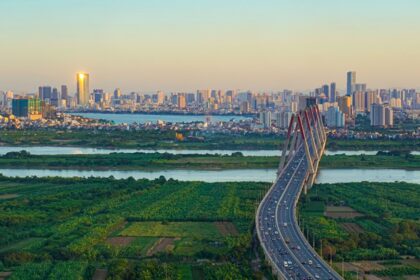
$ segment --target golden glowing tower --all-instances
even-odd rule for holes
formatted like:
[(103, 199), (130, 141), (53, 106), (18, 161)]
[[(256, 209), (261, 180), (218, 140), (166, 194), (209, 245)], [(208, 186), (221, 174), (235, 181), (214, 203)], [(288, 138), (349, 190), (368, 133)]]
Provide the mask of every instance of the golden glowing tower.
[(89, 89), (89, 74), (85, 73), (77, 73), (76, 77), (77, 85), (77, 92), (78, 104), (83, 106), (87, 106), (89, 103), (89, 94), (90, 96)]

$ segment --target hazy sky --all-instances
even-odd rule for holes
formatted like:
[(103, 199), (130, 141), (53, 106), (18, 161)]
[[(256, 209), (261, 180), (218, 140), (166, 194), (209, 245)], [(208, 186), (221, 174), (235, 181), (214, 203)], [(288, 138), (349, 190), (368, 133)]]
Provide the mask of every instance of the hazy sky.
[(336, 81), (342, 90), (345, 86), (345, 73), (348, 69), (357, 71), (358, 81), (367, 83), (372, 87), (420, 87), (420, 0), (173, 0), (0, 0), (0, 89), (34, 92), (38, 85), (45, 84), (56, 86), (67, 84), (73, 93), (75, 86), (75, 73), (80, 70), (88, 71), (91, 77), (91, 88), (103, 88), (107, 91), (119, 86), (124, 91), (189, 90), (200, 88), (224, 88), (266, 90), (289, 88), (303, 90), (316, 87), (325, 82)]

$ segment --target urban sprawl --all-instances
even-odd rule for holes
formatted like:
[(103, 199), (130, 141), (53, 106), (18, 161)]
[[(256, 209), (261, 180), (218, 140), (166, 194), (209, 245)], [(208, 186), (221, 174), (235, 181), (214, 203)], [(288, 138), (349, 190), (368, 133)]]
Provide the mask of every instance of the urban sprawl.
[[(328, 128), (336, 133), (349, 136), (349, 129), (355, 128), (355, 121), (357, 117), (367, 118), (372, 128), (392, 128), (395, 123), (417, 118), (420, 111), (420, 93), (414, 89), (369, 89), (366, 84), (356, 82), (356, 72), (347, 72), (346, 91), (340, 94), (335, 83), (326, 84), (308, 93), (295, 92), (290, 90), (284, 90), (277, 92), (258, 92), (235, 90), (219, 90), (209, 89), (186, 92), (166, 93), (161, 91), (151, 94), (132, 92), (124, 95), (119, 88), (110, 93), (102, 89), (89, 90), (89, 73), (76, 73), (76, 93), (70, 94), (66, 85), (62, 85), (60, 89), (49, 86), (40, 86), (37, 93), (15, 94), (12, 90), (0, 92), (0, 104), (1, 112), (0, 123), (2, 128), (49, 127), (72, 128), (78, 127), (108, 129), (143, 129), (161, 127), (173, 129), (208, 129), (237, 132), (249, 131), (268, 132), (282, 132), (287, 128), (293, 113), (312, 105), (317, 105)], [(154, 113), (218, 115), (248, 115), (249, 119), (239, 121), (212, 123), (210, 117), (206, 123), (184, 124), (175, 124), (162, 122), (139, 124), (117, 124), (100, 122), (70, 114), (82, 112), (143, 113)], [(377, 136), (376, 132), (367, 137)]]

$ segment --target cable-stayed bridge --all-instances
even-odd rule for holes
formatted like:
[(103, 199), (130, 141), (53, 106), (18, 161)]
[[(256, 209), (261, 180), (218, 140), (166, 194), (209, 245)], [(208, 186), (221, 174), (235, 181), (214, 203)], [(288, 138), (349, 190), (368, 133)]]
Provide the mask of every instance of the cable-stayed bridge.
[(306, 194), (307, 190), (312, 186), (316, 177), (320, 160), (324, 152), (327, 137), (324, 128), (317, 106), (312, 106), (294, 115), (290, 122), (280, 161), (276, 180), (263, 199), (258, 208), (256, 216), (256, 224), (257, 234), (265, 255), (272, 268), (274, 274), (280, 279), (344, 279), (333, 270), (315, 251), (307, 241), (299, 227), (296, 214), (296, 206), (302, 192)]

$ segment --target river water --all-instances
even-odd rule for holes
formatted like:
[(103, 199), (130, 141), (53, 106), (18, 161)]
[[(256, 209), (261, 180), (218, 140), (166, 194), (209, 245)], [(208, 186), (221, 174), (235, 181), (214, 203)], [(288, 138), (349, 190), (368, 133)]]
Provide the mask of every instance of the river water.
[[(223, 182), (232, 181), (252, 181), (271, 182), (275, 179), (276, 169), (248, 169), (226, 170), (216, 170), (212, 171), (206, 170), (176, 170), (154, 171), (117, 171), (115, 170), (103, 171), (60, 170), (34, 169), (0, 169), (0, 173), (6, 176), (16, 177), (34, 176), (43, 177), (50, 176), (73, 177), (88, 177), (92, 176), (97, 177), (106, 177), (113, 176), (116, 178), (125, 178), (132, 177), (136, 179), (144, 178), (153, 179), (162, 176), (179, 180), (186, 181)], [(317, 183), (339, 183), (368, 181), (375, 182), (388, 182), (401, 181), (420, 184), (420, 170), (412, 171), (396, 169), (321, 169), (317, 178)]]
[[(150, 122), (155, 123), (159, 120), (167, 122), (175, 123), (190, 122), (205, 122), (207, 117), (208, 116), (202, 115), (181, 115), (159, 114), (125, 114), (103, 113), (71, 113), (74, 115), (79, 115), (87, 118), (98, 119), (102, 119), (110, 121), (113, 121), (117, 124), (125, 123), (130, 124), (135, 122), (141, 124)], [(216, 122), (221, 121), (227, 122), (232, 120), (237, 121), (241, 120), (250, 119), (249, 117), (232, 115), (215, 115), (210, 117), (212, 121)]]
[[(106, 149), (82, 147), (64, 147), (42, 146), (29, 146), (31, 147), (23, 146), (16, 147), (4, 146), (0, 146), (0, 155), (3, 155), (9, 152), (25, 150), (32, 154), (37, 155), (72, 154), (78, 155), (79, 154), (108, 154), (113, 152), (130, 153), (138, 152), (149, 153), (155, 152), (177, 154), (214, 154), (229, 155), (235, 152), (240, 152), (245, 156), (280, 156), (281, 152), (278, 150), (186, 150), (164, 149), (151, 150), (149, 149)], [(329, 155), (341, 154), (350, 155), (359, 155), (363, 154), (368, 155), (375, 155), (378, 151), (343, 151), (345, 150), (331, 151), (327, 150), (324, 154)], [(411, 153), (413, 154), (420, 155), (419, 150)]]

